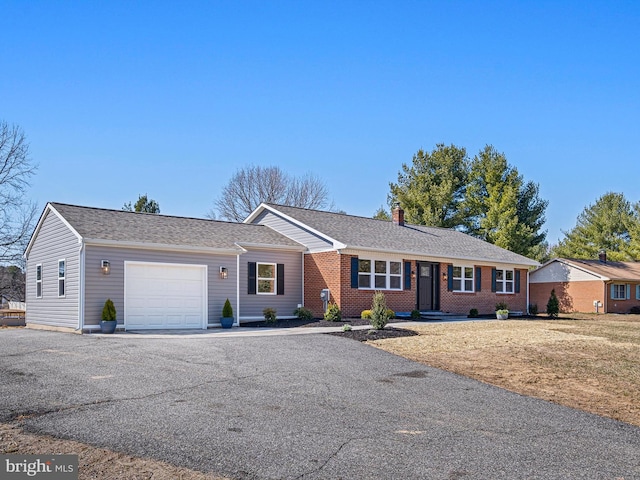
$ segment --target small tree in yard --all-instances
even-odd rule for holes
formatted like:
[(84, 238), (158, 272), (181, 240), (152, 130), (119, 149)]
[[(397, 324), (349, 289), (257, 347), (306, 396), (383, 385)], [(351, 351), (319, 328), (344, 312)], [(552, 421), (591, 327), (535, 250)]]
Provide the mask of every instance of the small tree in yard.
[(386, 300), (384, 295), (381, 291), (376, 291), (373, 297), (370, 322), (374, 330), (379, 330), (384, 329), (388, 321), (389, 317), (389, 312), (386, 305)]
[(552, 289), (550, 297), (546, 307), (547, 313), (550, 318), (557, 318), (559, 313), (559, 302), (554, 289)]

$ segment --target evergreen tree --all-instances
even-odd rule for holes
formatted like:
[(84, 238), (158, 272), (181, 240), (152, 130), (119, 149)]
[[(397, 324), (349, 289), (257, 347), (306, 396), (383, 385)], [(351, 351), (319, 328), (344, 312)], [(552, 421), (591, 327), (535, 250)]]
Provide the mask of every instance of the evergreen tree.
[(391, 216), (387, 210), (386, 211), (382, 205), (374, 214), (372, 218), (380, 220), (390, 221), (393, 220)]
[(464, 214), (460, 207), (464, 198), (467, 182), (469, 163), (465, 149), (452, 145), (437, 144), (435, 149), (429, 153), (420, 149), (413, 157), (411, 165), (403, 164), (396, 183), (390, 183), (390, 193), (388, 197), (388, 202), (390, 206), (398, 202), (405, 211), (405, 220), (409, 223), (450, 228), (460, 227), (464, 220)]
[(370, 323), (375, 330), (385, 329), (384, 328), (388, 322), (389, 316), (389, 310), (387, 309), (385, 295), (380, 291), (376, 291), (373, 296), (372, 303)]
[(610, 192), (603, 195), (592, 205), (586, 207), (577, 219), (576, 226), (568, 232), (564, 232), (565, 236), (552, 250), (552, 254), (557, 257), (588, 259), (597, 259), (599, 251), (606, 250), (608, 259), (614, 261), (621, 261), (637, 259), (640, 229), (638, 225), (638, 208), (633, 209), (630, 203), (623, 194)]
[(146, 213), (159, 214), (160, 210), (159, 204), (154, 200), (148, 198), (147, 194), (143, 195), (139, 195), (139, 197), (135, 204), (132, 206), (131, 202), (126, 203), (121, 210), (129, 211), (142, 212)]
[(515, 167), (509, 165), (505, 155), (496, 151), (494, 147), (487, 145), (472, 161), (466, 195), (463, 207), (465, 214), (465, 232), (511, 251), (537, 259), (546, 251), (545, 244), (546, 232), (540, 231), (545, 221), (544, 215), (548, 202), (539, 198), (539, 186), (532, 182), (525, 182)]
[(628, 220), (627, 225), (629, 236), (629, 242), (625, 250), (626, 253), (629, 258), (635, 260), (640, 260), (640, 202), (638, 202), (633, 205), (632, 215)]
[(547, 305), (546, 309), (547, 313), (550, 318), (557, 318), (559, 311), (559, 301), (555, 293), (555, 289), (552, 289)]

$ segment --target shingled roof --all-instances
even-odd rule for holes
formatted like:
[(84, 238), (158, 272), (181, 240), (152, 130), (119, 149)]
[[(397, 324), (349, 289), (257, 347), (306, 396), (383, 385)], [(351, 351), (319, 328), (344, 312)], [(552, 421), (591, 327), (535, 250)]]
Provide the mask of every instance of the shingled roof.
[[(403, 227), (392, 222), (364, 217), (272, 204), (264, 204), (260, 207), (267, 208), (275, 213), (279, 212), (300, 225), (308, 227), (320, 233), (330, 240), (343, 244), (345, 249), (374, 250), (407, 255), (426, 256), (443, 259), (452, 259), (531, 266), (538, 266), (538, 262), (458, 231), (451, 229), (404, 224)], [(259, 208), (251, 216), (255, 216)]]
[(49, 203), (51, 207), (86, 241), (131, 244), (163, 245), (168, 246), (242, 251), (239, 246), (260, 246), (280, 248), (303, 249), (300, 244), (267, 227), (259, 225), (250, 225), (205, 219), (191, 218), (95, 208), (57, 203)]
[(630, 281), (637, 282), (640, 278), (640, 262), (616, 262), (608, 261), (604, 262), (599, 260), (569, 259), (559, 258), (546, 263), (543, 267), (555, 261), (568, 264), (575, 267), (599, 276), (602, 280), (625, 281)]

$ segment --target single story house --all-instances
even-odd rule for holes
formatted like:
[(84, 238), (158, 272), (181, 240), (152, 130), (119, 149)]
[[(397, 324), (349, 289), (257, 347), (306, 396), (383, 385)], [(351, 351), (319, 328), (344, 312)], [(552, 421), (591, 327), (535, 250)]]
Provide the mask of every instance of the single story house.
[(590, 260), (558, 258), (551, 260), (530, 273), (530, 293), (531, 303), (538, 306), (539, 311), (544, 312), (553, 288), (559, 300), (560, 311), (566, 313), (576, 312), (627, 313), (634, 307), (640, 308), (640, 262), (611, 262), (606, 260), (606, 254), (601, 254), (600, 260)]
[(303, 305), (321, 318), (327, 301), (336, 302), (345, 317), (360, 316), (361, 311), (370, 308), (374, 291), (384, 291), (388, 307), (396, 311), (438, 311), (466, 314), (474, 307), (482, 314), (494, 312), (496, 303), (505, 302), (511, 310), (527, 311), (528, 302), (528, 269), (539, 263), (454, 230), (405, 224), (402, 209), (393, 210), (393, 222), (329, 212), (262, 203), (242, 224), (50, 203), (45, 208), (25, 252), (27, 267), (27, 326), (90, 331), (98, 329), (102, 308), (107, 297), (115, 302), (120, 329), (206, 328), (218, 325), (223, 304), (228, 297), (232, 304), (237, 324), (264, 318), (261, 311), (267, 307), (276, 308), (278, 318), (291, 317), (297, 307)]
[(395, 311), (408, 312), (415, 310), (468, 314), (471, 308), (476, 308), (481, 315), (494, 312), (496, 303), (503, 302), (512, 310), (527, 312), (528, 303), (528, 269), (539, 264), (535, 261), (452, 229), (412, 225), (404, 223), (404, 211), (398, 207), (392, 211), (393, 222), (337, 213), (262, 203), (244, 222), (251, 224), (265, 225), (305, 246), (304, 265), (304, 305), (317, 316), (322, 314), (324, 305), (320, 293), (329, 289), (330, 299), (340, 307), (344, 317), (359, 317), (362, 310), (370, 309), (374, 290), (384, 291), (388, 307)]

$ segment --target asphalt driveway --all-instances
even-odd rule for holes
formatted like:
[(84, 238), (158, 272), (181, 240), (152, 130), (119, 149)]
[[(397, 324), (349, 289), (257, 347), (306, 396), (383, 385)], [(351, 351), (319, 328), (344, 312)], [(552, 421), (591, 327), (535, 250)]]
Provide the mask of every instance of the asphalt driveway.
[(0, 422), (12, 422), (22, 415), (25, 429), (197, 469), (244, 479), (360, 479), (431, 479), (482, 478), (493, 479), (594, 478), (625, 479), (640, 478), (640, 428), (512, 393), (410, 361), (346, 339), (325, 335), (311, 335), (217, 338), (213, 337), (155, 338), (141, 335), (85, 336), (18, 329), (0, 331)]

